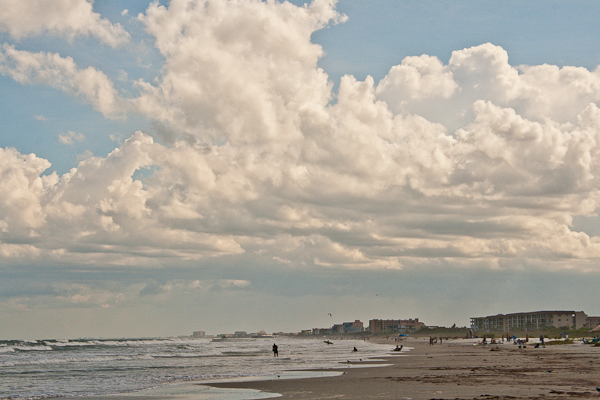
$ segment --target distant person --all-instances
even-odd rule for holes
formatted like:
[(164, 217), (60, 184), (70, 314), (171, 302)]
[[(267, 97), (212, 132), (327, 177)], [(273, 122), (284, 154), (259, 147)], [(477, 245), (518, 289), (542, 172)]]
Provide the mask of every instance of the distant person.
[(278, 346), (275, 344), (273, 344), (272, 350), (274, 354), (274, 357), (278, 357)]
[(358, 351), (356, 347), (354, 347), (353, 350), (355, 352), (357, 352)]
[(403, 347), (404, 346), (400, 346), (396, 345), (396, 348), (393, 349), (393, 351), (401, 351)]

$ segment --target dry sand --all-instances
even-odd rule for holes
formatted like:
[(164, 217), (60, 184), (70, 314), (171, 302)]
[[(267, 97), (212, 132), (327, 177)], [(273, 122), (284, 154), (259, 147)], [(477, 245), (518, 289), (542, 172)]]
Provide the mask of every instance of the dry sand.
[(600, 393), (595, 388), (600, 385), (600, 348), (582, 344), (558, 345), (535, 349), (532, 345), (520, 349), (512, 344), (489, 345), (481, 346), (467, 340), (447, 340), (441, 345), (430, 346), (428, 339), (412, 339), (402, 344), (415, 348), (405, 355), (392, 357), (384, 362), (393, 365), (377, 368), (342, 369), (345, 373), (338, 377), (210, 384), (220, 388), (249, 388), (282, 395), (282, 399), (543, 399), (600, 398)]

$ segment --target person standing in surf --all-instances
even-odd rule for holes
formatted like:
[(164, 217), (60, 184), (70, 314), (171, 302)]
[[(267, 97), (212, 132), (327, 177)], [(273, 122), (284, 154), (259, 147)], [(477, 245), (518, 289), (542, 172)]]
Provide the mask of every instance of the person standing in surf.
[(272, 350), (274, 354), (274, 357), (278, 357), (278, 346), (275, 344), (273, 344)]

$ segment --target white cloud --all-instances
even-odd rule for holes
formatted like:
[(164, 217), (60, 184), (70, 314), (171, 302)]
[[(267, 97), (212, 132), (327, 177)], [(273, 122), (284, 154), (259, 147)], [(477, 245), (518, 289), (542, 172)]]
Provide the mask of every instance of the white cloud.
[(59, 134), (59, 142), (63, 144), (69, 145), (73, 145), (76, 142), (81, 142), (85, 140), (85, 136), (81, 133), (77, 133), (72, 131), (69, 131), (69, 132), (63, 135)]
[[(26, 156), (21, 154), (14, 149), (0, 149), (0, 174), (2, 178), (0, 182), (0, 225), (5, 235), (10, 236), (23, 236), (28, 237), (35, 233), (35, 229), (45, 226), (46, 216), (41, 201), (42, 197), (47, 186), (55, 182), (56, 175), (45, 177), (39, 176), (52, 165), (46, 160), (39, 158), (32, 154)], [(12, 252), (14, 248), (9, 246), (3, 249), (3, 253)]]
[(3, 44), (0, 48), (0, 74), (8, 76), (22, 84), (44, 84), (60, 90), (68, 94), (78, 96), (91, 103), (94, 108), (109, 118), (117, 118), (125, 112), (123, 99), (121, 99), (109, 78), (103, 73), (92, 67), (80, 70), (71, 57), (62, 58), (59, 54), (42, 52), (34, 53), (15, 49), (13, 45)]
[(330, 22), (345, 19), (334, 10), (335, 0), (317, 0), (306, 7), (298, 8), (290, 3), (243, 1), (238, 2), (173, 0), (167, 8), (157, 3), (151, 4), (145, 15), (138, 16), (149, 33), (156, 37), (156, 46), (166, 58), (165, 72), (157, 86), (144, 82), (138, 82), (143, 95), (136, 101), (141, 111), (178, 129), (208, 138), (225, 139), (235, 143), (270, 142), (285, 142), (299, 138), (297, 122), (300, 115), (316, 111), (325, 106), (331, 97), (327, 77), (317, 66), (317, 61), (323, 53), (321, 47), (310, 42), (310, 35)]
[(451, 131), (463, 126), (473, 118), (472, 105), (476, 100), (488, 100), (499, 106), (513, 108), (523, 117), (540, 122), (551, 120), (561, 123), (575, 123), (577, 116), (589, 103), (600, 101), (600, 70), (591, 71), (581, 68), (567, 66), (562, 68), (549, 65), (512, 67), (508, 62), (508, 53), (500, 47), (488, 43), (482, 45), (453, 52), (448, 65), (443, 66), (437, 58), (428, 56), (408, 57), (398, 66), (393, 67), (377, 88), (378, 98), (384, 100), (395, 113), (408, 113), (420, 115), (432, 121), (443, 123)]
[(86, 36), (91, 35), (114, 47), (129, 40), (130, 36), (120, 24), (113, 24), (93, 11), (93, 0), (0, 0), (0, 32), (7, 32), (15, 39), (48, 33), (65, 36), (71, 39), (77, 36)]

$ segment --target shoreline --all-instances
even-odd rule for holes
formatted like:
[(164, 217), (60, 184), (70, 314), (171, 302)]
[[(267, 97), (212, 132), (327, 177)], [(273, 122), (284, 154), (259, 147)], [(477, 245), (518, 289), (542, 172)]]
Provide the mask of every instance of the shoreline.
[[(217, 378), (206, 380), (195, 380), (174, 382), (154, 387), (131, 392), (80, 395), (75, 398), (87, 400), (233, 400), (251, 400), (267, 398), (280, 397), (278, 393), (271, 393), (249, 388), (221, 388), (216, 386), (223, 384), (238, 384), (242, 385), (265, 381), (298, 380), (304, 381), (312, 379), (337, 376), (350, 369), (378, 367), (383, 364), (383, 358), (387, 358), (385, 354), (389, 341), (382, 339), (368, 340), (379, 347), (379, 351), (367, 351), (363, 354), (350, 352), (346, 355), (350, 359), (347, 363), (342, 361), (344, 356), (338, 354), (334, 357), (339, 361), (327, 367), (320, 368), (316, 366), (312, 368), (304, 369), (298, 368), (284, 369), (265, 375), (244, 376), (225, 378)], [(334, 338), (336, 342), (348, 340), (358, 341), (353, 338)], [(315, 338), (302, 338), (293, 339), (308, 340), (315, 340)], [(359, 357), (365, 357), (364, 361)], [(59, 396), (53, 398), (64, 398)]]
[(233, 381), (191, 382), (142, 392), (118, 395), (83, 397), (90, 400), (201, 400), (205, 399), (244, 400), (269, 398), (296, 399), (402, 399), (407, 400), (440, 399), (547, 399), (598, 398), (599, 394), (595, 387), (600, 386), (600, 348), (579, 343), (548, 346), (544, 348), (534, 348), (535, 340), (524, 348), (508, 343), (493, 345), (476, 345), (477, 340), (459, 339), (444, 340), (443, 344), (429, 345), (427, 338), (411, 338), (401, 343), (412, 350), (395, 355), (391, 350), (395, 344), (381, 339), (381, 344), (390, 344), (390, 351), (388, 355), (357, 362), (342, 363), (339, 368), (298, 372), (339, 372), (336, 376), (317, 376)]

